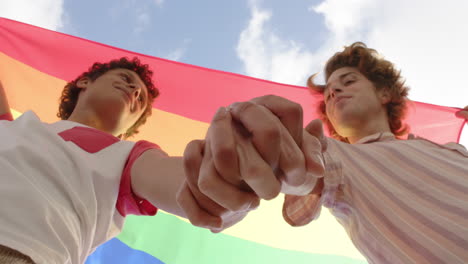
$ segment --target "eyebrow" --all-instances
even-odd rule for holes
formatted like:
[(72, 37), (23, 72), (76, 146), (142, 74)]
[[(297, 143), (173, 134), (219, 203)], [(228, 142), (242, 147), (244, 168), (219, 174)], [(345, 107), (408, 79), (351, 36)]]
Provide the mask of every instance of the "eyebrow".
[[(353, 74), (355, 74), (355, 72), (351, 71), (349, 72), (344, 73), (339, 76), (340, 81), (341, 81), (347, 76)], [(324, 91), (328, 89), (329, 88), (329, 84), (331, 83), (329, 83), (325, 85), (325, 87)]]
[(134, 72), (127, 69), (122, 69), (123, 72), (128, 75), (132, 82), (135, 82), (136, 81), (134, 75), (133, 76)]

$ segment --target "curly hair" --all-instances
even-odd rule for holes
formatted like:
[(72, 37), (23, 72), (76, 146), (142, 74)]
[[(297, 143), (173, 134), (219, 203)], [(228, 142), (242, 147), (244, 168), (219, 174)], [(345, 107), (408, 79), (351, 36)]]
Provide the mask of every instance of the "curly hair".
[(159, 90), (154, 86), (152, 79), (153, 73), (147, 64), (142, 64), (138, 58), (136, 57), (130, 60), (125, 57), (121, 57), (123, 58), (112, 60), (106, 63), (95, 62), (87, 71), (82, 73), (78, 77), (66, 84), (62, 92), (60, 99), (59, 111), (58, 111), (57, 116), (63, 120), (68, 119), (74, 110), (76, 106), (81, 89), (77, 87), (77, 83), (81, 78), (88, 77), (92, 82), (107, 72), (113, 69), (127, 69), (136, 73), (141, 79), (147, 88), (148, 92), (148, 98), (146, 108), (144, 112), (136, 122), (121, 136), (125, 139), (138, 133), (138, 128), (145, 123), (147, 119), (152, 113), (152, 104), (159, 94)]
[[(325, 68), (325, 80), (327, 81), (331, 74), (338, 69), (345, 67), (353, 67), (358, 69), (361, 74), (362, 74), (373, 83), (377, 90), (385, 90), (390, 96), (390, 100), (386, 107), (391, 132), (397, 136), (401, 136), (407, 133), (409, 129), (408, 125), (403, 123), (402, 119), (405, 117), (407, 110), (409, 88), (405, 86), (404, 81), (400, 75), (400, 71), (396, 70), (392, 63), (384, 59), (376, 50), (369, 48), (362, 42), (355, 42), (352, 45), (345, 47), (343, 51), (335, 53), (327, 62)], [(338, 140), (350, 143), (347, 139), (338, 134), (332, 125), (326, 114), (326, 106), (324, 101), (321, 101), (317, 110), (321, 120), (326, 124), (330, 136)], [(311, 89), (312, 92), (323, 94), (325, 87), (324, 85), (318, 85), (313, 82), (316, 74), (310, 76), (307, 82), (307, 86)]]

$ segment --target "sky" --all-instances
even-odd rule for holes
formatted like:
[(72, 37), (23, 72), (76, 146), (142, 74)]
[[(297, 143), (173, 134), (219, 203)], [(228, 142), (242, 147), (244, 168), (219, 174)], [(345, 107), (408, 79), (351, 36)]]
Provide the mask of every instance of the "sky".
[[(0, 16), (9, 18), (129, 50), (154, 56), (214, 69), (242, 74), (283, 83), (303, 85), (310, 74), (321, 71), (326, 60), (335, 52), (356, 41), (363, 41), (370, 47), (376, 49), (386, 58), (395, 63), (411, 88), (410, 95), (411, 100), (446, 106), (461, 107), (468, 105), (468, 75), (464, 66), (468, 60), (468, 15), (468, 0), (392, 0), (299, 0), (291, 1), (269, 0), (244, 0), (230, 1), (208, 0), (191, 1), (173, 0), (83, 0), (79, 1), (63, 0), (11, 0), (0, 2)], [(468, 134), (466, 127), (461, 143), (468, 145)]]

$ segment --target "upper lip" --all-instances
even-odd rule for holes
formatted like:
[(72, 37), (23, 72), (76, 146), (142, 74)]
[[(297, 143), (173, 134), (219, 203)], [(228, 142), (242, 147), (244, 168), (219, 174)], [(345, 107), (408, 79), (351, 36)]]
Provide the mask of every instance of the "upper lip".
[(339, 95), (341, 96), (337, 96), (334, 100), (335, 105), (339, 100), (349, 98), (351, 98), (351, 96)]

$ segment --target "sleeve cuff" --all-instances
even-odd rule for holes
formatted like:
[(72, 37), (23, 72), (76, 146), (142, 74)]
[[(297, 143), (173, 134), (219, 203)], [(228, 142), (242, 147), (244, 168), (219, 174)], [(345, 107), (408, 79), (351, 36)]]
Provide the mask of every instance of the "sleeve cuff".
[(1, 115), (0, 116), (0, 120), (2, 120), (13, 121), (13, 117), (11, 113), (9, 112)]
[(142, 198), (137, 196), (133, 191), (131, 185), (131, 170), (134, 163), (144, 152), (150, 149), (159, 149), (159, 146), (153, 143), (146, 141), (138, 141), (135, 145), (130, 153), (124, 168), (120, 184), (116, 207), (119, 213), (124, 217), (130, 214), (137, 215), (146, 215), (152, 216), (156, 214), (158, 209), (148, 201)]

